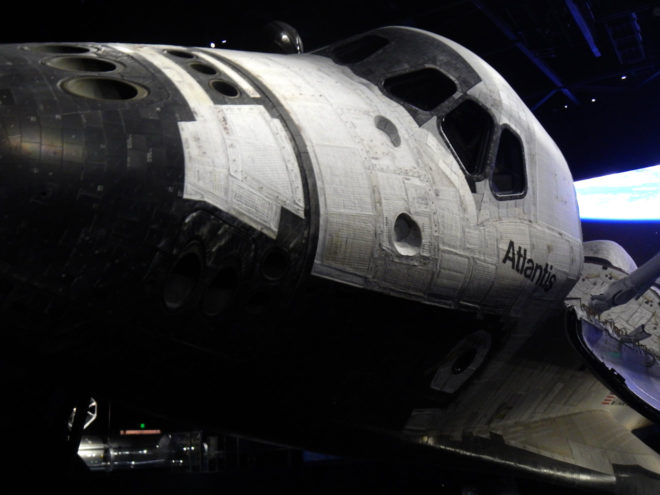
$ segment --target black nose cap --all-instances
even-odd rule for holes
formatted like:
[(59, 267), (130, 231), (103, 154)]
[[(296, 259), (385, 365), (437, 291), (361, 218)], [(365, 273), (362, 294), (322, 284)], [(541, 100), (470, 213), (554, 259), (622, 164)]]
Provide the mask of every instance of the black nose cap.
[(71, 232), (71, 219), (83, 217), (84, 212), (76, 203), (84, 159), (82, 133), (76, 130), (74, 122), (81, 122), (80, 112), (73, 108), (66, 108), (65, 96), (58, 86), (58, 80), (49, 76), (49, 69), (40, 63), (44, 55), (34, 49), (16, 45), (2, 45), (0, 52), (0, 261), (8, 264), (19, 273), (46, 273), (67, 232)]
[[(33, 187), (32, 182), (34, 173), (29, 171), (30, 165), (37, 166), (39, 161), (40, 133), (38, 127), (29, 128), (29, 121), (26, 117), (25, 132), (25, 139), (21, 127), (20, 109), (16, 106), (16, 96), (10, 87), (0, 87), (0, 240), (0, 261), (16, 261), (19, 250), (16, 245), (15, 239), (22, 234), (24, 221), (24, 212), (28, 210)], [(27, 141), (32, 138), (32, 142)]]
[[(23, 271), (42, 271), (47, 269), (47, 260), (55, 250), (66, 227), (65, 220), (73, 214), (74, 209), (63, 200), (64, 187), (61, 175), (61, 137), (45, 136), (38, 121), (31, 121), (29, 113), (22, 113), (21, 109), (2, 106), (0, 111), (0, 261)], [(59, 147), (58, 160), (46, 157), (49, 148)]]

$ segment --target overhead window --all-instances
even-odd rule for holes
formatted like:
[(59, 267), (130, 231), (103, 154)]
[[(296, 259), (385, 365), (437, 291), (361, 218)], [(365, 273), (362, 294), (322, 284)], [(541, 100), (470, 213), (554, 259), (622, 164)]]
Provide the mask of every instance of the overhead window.
[(465, 170), (470, 176), (482, 176), (486, 165), (489, 144), (493, 131), (494, 124), (490, 115), (483, 107), (471, 100), (466, 100), (445, 116), (440, 125), (442, 133), (444, 133)]
[(384, 89), (390, 94), (396, 98), (421, 110), (428, 111), (433, 109), (449, 98), (456, 92), (457, 88), (454, 82), (437, 69), (431, 68), (426, 68), (391, 77), (385, 80), (383, 84)]
[(491, 181), (491, 188), (496, 195), (518, 195), (524, 193), (526, 186), (526, 180), (524, 154), (522, 145), (520, 140), (513, 132), (504, 127), (501, 134), (495, 164)]
[(333, 49), (333, 53), (335, 61), (341, 64), (352, 64), (364, 60), (377, 52), (390, 42), (387, 39), (376, 35), (368, 35), (339, 46)]

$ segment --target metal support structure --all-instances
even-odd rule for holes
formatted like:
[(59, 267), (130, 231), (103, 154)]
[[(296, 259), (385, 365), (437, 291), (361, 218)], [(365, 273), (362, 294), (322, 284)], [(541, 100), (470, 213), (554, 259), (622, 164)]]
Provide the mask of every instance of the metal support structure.
[(553, 96), (553, 95), (560, 89), (556, 88), (549, 92), (530, 108), (532, 109), (530, 110), (535, 111), (537, 109)]
[(632, 299), (640, 296), (653, 285), (660, 275), (660, 251), (655, 256), (627, 276), (610, 284), (604, 293), (597, 295), (593, 295), (591, 299), (591, 306), (594, 311), (599, 314), (615, 306), (621, 305), (626, 303)]
[(625, 65), (629, 65), (646, 60), (646, 55), (641, 30), (636, 13), (631, 11), (609, 19), (605, 25), (608, 34), (620, 63)]
[(77, 455), (86, 421), (91, 397), (86, 394), (82, 394), (78, 399), (76, 405), (76, 410), (73, 421), (67, 444), (67, 455), (69, 456), (70, 464), (70, 468), (73, 469), (74, 465), (74, 460)]
[(516, 35), (508, 24), (497, 16), (493, 11), (480, 0), (471, 0), (475, 7), (482, 11), (529, 60), (550, 79), (557, 88), (575, 104), (579, 104), (579, 100), (563, 83), (557, 74), (540, 58), (527, 47)]
[(650, 76), (648, 77), (640, 84), (640, 87), (645, 85), (653, 80), (659, 76), (660, 76), (660, 70), (655, 72)]
[(576, 5), (575, 0), (565, 0), (565, 3), (568, 9), (586, 41), (595, 57), (600, 57), (601, 53), (595, 42), (593, 35), (589, 26), (578, 6)]

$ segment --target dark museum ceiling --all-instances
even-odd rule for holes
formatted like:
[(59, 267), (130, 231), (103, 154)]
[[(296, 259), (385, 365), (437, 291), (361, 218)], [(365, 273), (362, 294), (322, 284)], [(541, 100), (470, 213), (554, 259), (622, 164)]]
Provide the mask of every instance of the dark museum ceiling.
[(432, 31), (457, 41), (483, 57), (509, 81), (551, 134), (565, 154), (576, 180), (660, 163), (660, 147), (658, 143), (660, 96), (660, 1), (568, 0), (505, 1), (499, 0), (417, 1), (389, 0), (354, 2), (290, 2), (280, 1), (240, 3), (229, 2), (181, 1), (139, 2), (124, 0), (67, 0), (40, 6), (26, 2), (20, 4), (12, 25), (0, 34), (1, 42), (42, 41), (110, 41), (202, 45), (225, 39), (227, 48), (242, 49), (254, 47), (265, 23), (274, 19), (285, 21), (298, 29), (308, 51), (344, 37), (384, 25), (407, 25)]

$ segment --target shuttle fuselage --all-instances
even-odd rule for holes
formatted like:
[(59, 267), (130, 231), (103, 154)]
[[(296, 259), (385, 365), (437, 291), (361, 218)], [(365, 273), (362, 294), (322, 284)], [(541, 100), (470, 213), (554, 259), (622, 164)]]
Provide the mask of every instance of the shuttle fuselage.
[[(111, 43), (16, 44), (0, 46), (0, 283), (2, 332), (8, 351), (1, 361), (20, 369), (28, 390), (48, 390), (66, 385), (257, 436), (321, 449), (342, 447), (355, 430), (374, 441), (374, 426), (394, 433), (396, 448), (407, 423), (406, 445), (429, 446), (453, 459), (532, 471), (540, 455), (551, 467), (543, 476), (598, 486), (617, 483), (616, 464), (624, 458), (659, 473), (658, 457), (629, 438), (623, 458), (594, 452), (593, 435), (571, 449), (536, 435), (528, 446), (516, 428), (529, 423), (543, 434), (552, 418), (588, 413), (566, 422), (577, 430), (597, 417), (606, 431), (614, 420), (598, 405), (605, 390), (569, 358), (554, 330), (566, 296), (583, 276), (575, 301), (589, 295), (575, 192), (568, 167), (556, 145), (507, 83), (479, 57), (448, 39), (413, 28), (382, 28), (304, 55), (276, 55), (210, 49)], [(494, 432), (509, 443), (505, 450), (471, 440)], [(577, 383), (584, 402), (559, 394), (565, 382)], [(628, 408), (617, 416), (630, 429), (644, 421)], [(537, 343), (563, 349), (554, 357), (533, 347)], [(540, 370), (522, 387), (515, 381), (529, 369)], [(651, 335), (632, 328), (629, 340)], [(353, 452), (365, 443), (353, 440)], [(550, 387), (548, 398), (536, 397)]]

